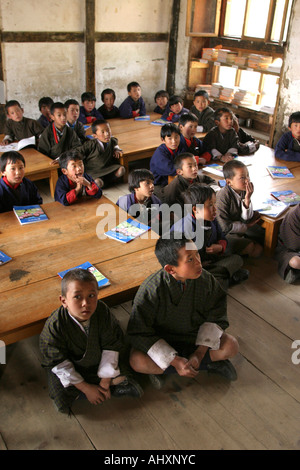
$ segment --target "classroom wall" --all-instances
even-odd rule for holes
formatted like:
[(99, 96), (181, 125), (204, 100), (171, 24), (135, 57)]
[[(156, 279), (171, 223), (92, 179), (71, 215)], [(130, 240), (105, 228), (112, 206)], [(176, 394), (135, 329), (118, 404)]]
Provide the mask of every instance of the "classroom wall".
[[(81, 43), (11, 43), (2, 43), (3, 64), (6, 99), (18, 99), (25, 108), (25, 115), (36, 118), (40, 115), (37, 105), (40, 96), (51, 96), (54, 100), (64, 101), (71, 97), (80, 100), (80, 95), (85, 89), (85, 45)], [(149, 110), (154, 108), (154, 95), (157, 90), (166, 87), (166, 77), (168, 61), (168, 42), (113, 42), (109, 43), (97, 42), (95, 47), (96, 69), (95, 75), (96, 83), (97, 106), (101, 104), (100, 94), (104, 87), (114, 87), (117, 96), (116, 105), (120, 104), (127, 96), (126, 86), (129, 81), (136, 80), (140, 82), (144, 99)], [(2, 31), (14, 31), (83, 32), (85, 27), (85, 2), (81, 0), (52, 1), (46, 0), (0, 0), (0, 17)], [(166, 33), (170, 31), (173, 0), (100, 0), (96, 0), (95, 32), (137, 32)], [(181, 0), (176, 74), (175, 85), (176, 93), (185, 94), (189, 39), (185, 36), (185, 21), (187, 0)]]
[(287, 131), (288, 121), (290, 114), (296, 111), (300, 111), (300, 71), (299, 48), (300, 15), (300, 1), (294, 1), (290, 22), (290, 28), (287, 40), (287, 45), (284, 59), (282, 79), (279, 94), (279, 103), (275, 127), (274, 138), (274, 147), (282, 134), (282, 133)]

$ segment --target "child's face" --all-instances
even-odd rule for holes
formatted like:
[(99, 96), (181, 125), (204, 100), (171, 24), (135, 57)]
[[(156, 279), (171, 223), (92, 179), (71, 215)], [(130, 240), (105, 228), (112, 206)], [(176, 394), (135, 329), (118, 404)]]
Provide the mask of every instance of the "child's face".
[(50, 107), (45, 105), (42, 105), (40, 110), (42, 115), (46, 117), (48, 120), (50, 117)]
[(170, 106), (171, 111), (175, 114), (179, 114), (181, 111), (183, 107), (183, 104), (179, 102), (177, 103), (176, 103)]
[(194, 99), (193, 103), (197, 110), (200, 112), (204, 111), (208, 106), (209, 104), (208, 100), (204, 97), (202, 96), (198, 96)]
[(135, 189), (135, 192), (137, 199), (142, 201), (143, 200), (151, 197), (154, 191), (154, 181), (151, 179), (146, 179), (148, 180), (141, 181), (139, 186), (140, 187)]
[(113, 108), (115, 100), (114, 97), (115, 96), (111, 93), (107, 94), (104, 94), (103, 101), (104, 104), (107, 109), (109, 110)]
[(91, 318), (96, 309), (97, 305), (98, 294), (96, 282), (90, 282), (74, 280), (69, 282), (67, 288), (67, 292), (65, 296), (61, 296), (60, 299), (63, 306), (68, 309), (69, 313), (80, 322), (85, 321)]
[(233, 117), (231, 114), (231, 113), (226, 112), (222, 114), (219, 121), (216, 121), (220, 131), (224, 133), (225, 132), (232, 128), (233, 122)]
[(191, 140), (195, 135), (197, 131), (197, 128), (198, 122), (189, 121), (183, 126), (184, 125), (179, 125), (179, 127), (183, 136), (188, 139)]
[(67, 121), (71, 124), (75, 123), (78, 119), (80, 112), (80, 110), (79, 105), (73, 104), (71, 104), (68, 108), (66, 113)]
[(110, 141), (111, 137), (111, 129), (109, 124), (105, 123), (106, 124), (101, 124), (97, 126), (97, 129), (95, 134), (93, 134), (95, 138), (99, 139), (102, 142), (107, 143)]
[(79, 177), (83, 176), (84, 172), (84, 165), (82, 160), (70, 160), (68, 163), (67, 168), (62, 168), (62, 173), (66, 175), (70, 180), (76, 183), (76, 182), (78, 178)]
[(198, 173), (198, 166), (195, 157), (188, 157), (183, 160), (181, 169), (177, 169), (177, 174), (181, 175), (183, 178), (190, 179), (194, 179), (197, 177)]
[(217, 195), (213, 194), (211, 199), (207, 199), (201, 208), (197, 206), (193, 208), (193, 212), (196, 219), (199, 220), (213, 221), (216, 217), (216, 196)]
[(295, 122), (291, 123), (291, 124), (290, 128), (289, 128), (295, 138), (299, 140), (300, 138), (300, 123), (296, 122)]
[(23, 118), (23, 113), (24, 113), (23, 109), (16, 105), (15, 105), (8, 107), (7, 114), (8, 118), (16, 122), (20, 122)]
[(63, 108), (58, 108), (54, 110), (53, 114), (51, 114), (51, 118), (58, 129), (61, 129), (65, 127), (67, 120), (67, 113), (65, 109)]
[(242, 191), (246, 191), (246, 183), (250, 181), (247, 167), (243, 168), (236, 168), (234, 171), (235, 173), (232, 179), (226, 179), (226, 183), (233, 189), (237, 192), (239, 193)]
[(10, 184), (13, 185), (20, 184), (23, 179), (25, 175), (25, 168), (24, 164), (21, 160), (17, 160), (14, 164), (10, 160), (6, 165), (6, 167), (4, 172), (2, 172), (2, 176), (5, 176)]
[(91, 113), (94, 108), (95, 108), (95, 104), (96, 102), (92, 100), (86, 100), (83, 102), (83, 106), (85, 110), (87, 113)]
[(166, 144), (166, 146), (172, 150), (176, 150), (178, 148), (180, 141), (180, 135), (175, 132), (172, 132), (171, 136), (165, 136), (165, 138), (161, 140)]
[(164, 96), (160, 96), (158, 97), (157, 97), (155, 101), (156, 101), (156, 103), (161, 109), (165, 109), (167, 105), (168, 101), (168, 98)]
[(180, 248), (178, 252), (178, 266), (171, 266), (170, 274), (172, 274), (175, 279), (183, 282), (188, 279), (196, 279), (200, 277), (202, 273), (202, 266), (200, 256), (197, 249), (195, 244), (191, 242), (188, 243), (188, 248), (192, 247), (192, 249), (188, 249), (185, 247)]
[(139, 86), (133, 86), (135, 87), (131, 87), (131, 89), (128, 93), (129, 96), (135, 101), (137, 101), (141, 96), (141, 87)]

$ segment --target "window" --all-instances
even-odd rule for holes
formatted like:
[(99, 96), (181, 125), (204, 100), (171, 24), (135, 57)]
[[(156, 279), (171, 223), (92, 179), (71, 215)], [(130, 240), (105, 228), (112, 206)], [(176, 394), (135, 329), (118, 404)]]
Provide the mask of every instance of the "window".
[(287, 30), (291, 11), (292, 0), (226, 0), (226, 9), (224, 25), (224, 36), (246, 39), (262, 40), (269, 42), (281, 43), (286, 41)]

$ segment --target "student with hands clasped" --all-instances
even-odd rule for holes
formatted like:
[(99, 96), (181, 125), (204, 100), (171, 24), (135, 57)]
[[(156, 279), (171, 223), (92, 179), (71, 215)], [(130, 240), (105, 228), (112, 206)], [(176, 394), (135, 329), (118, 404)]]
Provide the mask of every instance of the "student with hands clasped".
[(236, 380), (236, 371), (228, 359), (238, 353), (238, 344), (235, 338), (223, 331), (228, 327), (226, 303), (226, 294), (216, 279), (209, 273), (202, 269), (201, 260), (196, 245), (182, 235), (175, 232), (170, 234), (170, 238), (162, 236), (156, 243), (155, 254), (162, 267), (159, 271), (149, 276), (140, 287), (134, 299), (133, 306), (127, 329), (127, 335), (132, 347), (130, 355), (130, 365), (136, 372), (148, 374), (153, 385), (160, 389), (163, 383), (162, 374), (175, 373), (181, 376), (195, 377), (201, 369), (205, 369), (209, 372), (219, 374), (230, 380)]
[(46, 322), (40, 337), (40, 348), (42, 356), (42, 366), (47, 370), (50, 397), (53, 401), (58, 412), (69, 413), (74, 401), (81, 396), (85, 397), (93, 405), (101, 404), (112, 396), (120, 397), (128, 395), (138, 397), (142, 395), (142, 389), (130, 376), (130, 369), (127, 363), (127, 355), (124, 343), (124, 336), (119, 324), (106, 305), (98, 299), (98, 287), (96, 279), (92, 273), (83, 269), (72, 269), (63, 276), (61, 286), (60, 307), (52, 313)]

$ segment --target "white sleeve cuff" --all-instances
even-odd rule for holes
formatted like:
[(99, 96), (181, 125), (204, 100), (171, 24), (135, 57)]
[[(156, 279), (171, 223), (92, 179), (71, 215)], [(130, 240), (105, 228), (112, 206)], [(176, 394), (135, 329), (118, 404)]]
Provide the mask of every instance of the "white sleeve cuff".
[(217, 159), (222, 156), (222, 153), (220, 152), (216, 149), (212, 149), (211, 152), (213, 159)]
[(242, 213), (241, 215), (242, 219), (247, 220), (251, 219), (253, 216), (253, 207), (251, 202), (248, 209), (244, 206), (244, 204), (242, 200)]
[(68, 360), (66, 360), (52, 368), (52, 372), (58, 377), (62, 384), (64, 388), (68, 387), (68, 386), (83, 382), (84, 380), (82, 376), (76, 371), (72, 362)]
[(100, 378), (112, 378), (116, 377), (120, 374), (120, 370), (118, 366), (119, 354), (119, 352), (115, 351), (107, 350), (103, 350), (101, 360), (98, 368), (97, 375)]
[(147, 353), (152, 360), (163, 370), (167, 369), (175, 357), (177, 353), (175, 349), (170, 346), (165, 340), (161, 339), (154, 343), (150, 348)]
[(3, 140), (7, 140), (11, 142), (13, 142), (13, 138), (9, 135), (5, 135), (3, 139)]
[(225, 153), (230, 153), (234, 155), (237, 154), (238, 154), (238, 152), (237, 148), (231, 148)]
[(223, 333), (223, 330), (215, 323), (209, 322), (205, 322), (199, 328), (195, 344), (198, 346), (201, 345), (209, 347), (214, 350), (218, 350), (220, 347), (220, 339)]
[(203, 126), (198, 125), (197, 128), (197, 132), (203, 132)]

